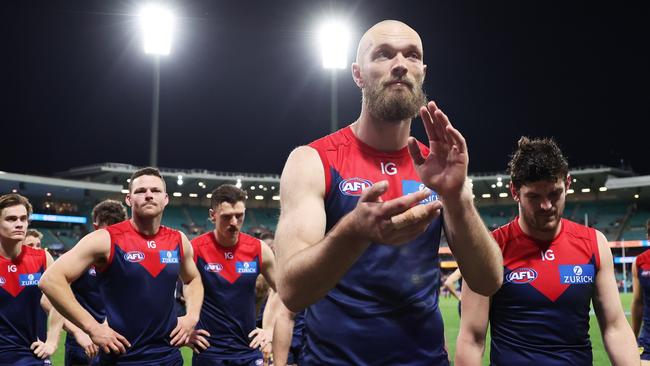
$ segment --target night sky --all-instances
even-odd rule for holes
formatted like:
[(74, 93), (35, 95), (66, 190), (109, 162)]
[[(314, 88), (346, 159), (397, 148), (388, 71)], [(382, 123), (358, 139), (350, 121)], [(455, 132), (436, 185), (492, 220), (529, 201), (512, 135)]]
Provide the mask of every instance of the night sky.
[[(330, 74), (320, 66), (315, 31), (320, 19), (336, 13), (347, 17), (353, 32), (350, 48), (350, 63), (361, 35), (369, 26), (383, 19), (403, 20), (420, 33), (424, 43), (424, 59), (428, 67), (425, 89), (429, 97), (437, 102), (469, 142), (470, 173), (503, 171), (519, 136), (555, 136), (573, 167), (598, 164), (632, 167), (638, 174), (650, 174), (645, 131), (650, 120), (650, 14), (648, 2), (627, 2), (519, 1), (255, 1), (170, 1), (178, 19), (172, 53), (161, 61), (159, 165), (164, 167), (279, 174), (290, 150), (328, 133), (330, 114)], [(3, 45), (1, 102), (2, 146), (0, 170), (19, 173), (47, 175), (79, 166), (108, 162), (148, 165), (152, 90), (152, 57), (143, 53), (136, 15), (141, 1), (66, 1), (12, 1), (1, 4)], [(361, 98), (348, 69), (338, 72), (340, 127), (357, 119)], [(423, 141), (425, 137), (419, 118), (413, 122), (413, 134)]]

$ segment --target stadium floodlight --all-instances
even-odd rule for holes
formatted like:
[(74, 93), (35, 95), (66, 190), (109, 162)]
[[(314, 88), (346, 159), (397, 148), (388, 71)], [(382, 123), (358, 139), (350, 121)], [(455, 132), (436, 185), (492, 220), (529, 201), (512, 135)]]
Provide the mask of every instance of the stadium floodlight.
[(341, 21), (330, 20), (324, 23), (319, 30), (319, 42), (321, 50), (322, 62), (323, 68), (330, 69), (345, 69), (347, 66), (347, 55), (349, 39), (349, 32), (347, 26)]
[(149, 4), (141, 8), (139, 16), (144, 43), (144, 52), (154, 55), (152, 112), (150, 158), (150, 166), (158, 166), (158, 161), (159, 100), (160, 88), (160, 56), (169, 54), (171, 49), (172, 35), (174, 27), (174, 18), (170, 10), (158, 4)]
[(336, 70), (347, 68), (347, 55), (350, 33), (347, 26), (341, 20), (328, 20), (322, 24), (318, 32), (318, 37), (320, 48), (323, 68), (331, 70), (331, 96), (330, 129), (332, 133), (337, 130), (337, 117), (338, 111), (337, 98), (337, 75)]
[(174, 18), (172, 13), (169, 9), (157, 4), (148, 4), (141, 9), (139, 17), (144, 39), (144, 52), (148, 54), (165, 55), (169, 55), (171, 48), (172, 37), (174, 26)]

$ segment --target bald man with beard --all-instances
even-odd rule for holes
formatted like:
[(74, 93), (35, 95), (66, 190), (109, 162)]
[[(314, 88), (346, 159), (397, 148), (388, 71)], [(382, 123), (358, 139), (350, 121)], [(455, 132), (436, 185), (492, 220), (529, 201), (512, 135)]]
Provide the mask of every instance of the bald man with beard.
[[(361, 38), (352, 71), (353, 79), (362, 92), (363, 101), (359, 118), (340, 130), (293, 151), (288, 158), (281, 179), (281, 215), (276, 235), (276, 248), (280, 275), (279, 294), (290, 311), (297, 312), (307, 307), (302, 365), (449, 365), (445, 348), (442, 319), (438, 307), (439, 266), (438, 249), (443, 229), (468, 286), (485, 296), (494, 293), (503, 282), (502, 260), (499, 249), (482, 222), (473, 204), (471, 188), (467, 181), (468, 152), (464, 138), (434, 102), (427, 102), (422, 86), (426, 70), (421, 39), (416, 31), (400, 21), (387, 20), (374, 25)], [(426, 146), (410, 136), (411, 120), (420, 114), (429, 139)]]

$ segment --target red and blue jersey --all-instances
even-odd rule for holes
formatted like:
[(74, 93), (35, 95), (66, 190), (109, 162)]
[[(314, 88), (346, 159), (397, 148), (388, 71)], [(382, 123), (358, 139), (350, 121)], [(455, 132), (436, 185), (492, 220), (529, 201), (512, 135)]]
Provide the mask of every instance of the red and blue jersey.
[(637, 275), (639, 281), (643, 302), (642, 327), (638, 339), (639, 346), (644, 348), (644, 352), (650, 352), (650, 250), (646, 250), (640, 255), (636, 257)]
[[(411, 242), (398, 246), (372, 243), (336, 285), (323, 299), (307, 308), (305, 315), (305, 329), (302, 365), (444, 365), (449, 362), (444, 346), (444, 337), (442, 320), (438, 307), (438, 291), (440, 279), (438, 251), (442, 226), (441, 217), (434, 220), (425, 232)], [(381, 180), (387, 180), (390, 188), (381, 198), (386, 201), (426, 188), (419, 179), (407, 148), (392, 152), (379, 151), (358, 140), (349, 126), (309, 144), (319, 153), (325, 173), (325, 193), (326, 227), (327, 232), (345, 215), (355, 208), (362, 190)], [(432, 201), (438, 198), (435, 192), (424, 201)], [(421, 151), (428, 155), (428, 149), (420, 144)]]
[[(87, 270), (76, 280), (70, 284), (73, 292), (76, 299), (81, 305), (85, 309), (90, 313), (97, 322), (101, 323), (106, 319), (106, 314), (100, 292), (98, 274), (95, 266), (92, 266)], [(71, 347), (81, 347), (76, 341), (73, 335), (69, 333), (66, 336), (66, 348)]]
[(208, 339), (211, 346), (194, 357), (201, 359), (247, 359), (257, 357), (262, 358), (261, 351), (249, 347), (250, 341), (248, 334), (256, 328), (255, 305), (255, 282), (262, 269), (261, 240), (240, 232), (237, 243), (231, 247), (224, 247), (217, 241), (214, 232), (208, 232), (192, 240), (194, 256), (204, 287), (204, 299), (199, 321), (196, 328), (207, 330), (211, 335)]
[(592, 355), (589, 335), (590, 303), (595, 291), (596, 276), (600, 265), (600, 260), (596, 230), (565, 219), (561, 219), (561, 232), (550, 242), (541, 242), (523, 233), (517, 219), (492, 232), (503, 253), (504, 269), (504, 279), (502, 287), (492, 296), (489, 316), (491, 327), (491, 365), (528, 365), (532, 362), (542, 365), (592, 365)]
[(111, 246), (110, 255), (106, 265), (101, 270), (100, 285), (107, 321), (110, 327), (125, 337), (132, 345), (125, 354), (119, 355), (101, 353), (101, 361), (112, 364), (143, 365), (173, 364), (182, 360), (178, 348), (171, 346), (169, 336), (177, 323), (175, 307), (174, 292), (183, 256), (182, 237), (178, 231), (162, 226), (155, 235), (147, 236), (136, 231), (129, 220), (105, 228), (110, 234)]
[(42, 310), (40, 303), (42, 293), (38, 287), (41, 276), (47, 266), (46, 251), (22, 245), (20, 254), (12, 260), (0, 256), (0, 365), (50, 365), (49, 361), (39, 360), (30, 349), (31, 344), (39, 339), (39, 321)]

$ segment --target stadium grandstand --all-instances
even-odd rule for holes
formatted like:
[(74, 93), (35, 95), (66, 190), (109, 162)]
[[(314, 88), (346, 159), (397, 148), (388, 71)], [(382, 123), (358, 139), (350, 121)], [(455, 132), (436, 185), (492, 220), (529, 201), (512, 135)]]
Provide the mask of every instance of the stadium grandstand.
[[(133, 172), (140, 168), (129, 164), (106, 163), (76, 168), (47, 177), (0, 172), (0, 193), (16, 192), (29, 197), (35, 207), (31, 226), (44, 232), (43, 244), (55, 253), (69, 249), (84, 235), (92, 229), (90, 214), (92, 207), (101, 200), (110, 198), (122, 201), (128, 190), (129, 178)], [(570, 170), (573, 181), (568, 194), (564, 217), (598, 229), (606, 235), (613, 250), (619, 283), (623, 291), (629, 290), (631, 285), (630, 270), (633, 258), (650, 245), (646, 237), (645, 223), (650, 216), (650, 176), (637, 176), (634, 171), (604, 166), (591, 166)], [(212, 223), (207, 219), (211, 190), (224, 183), (237, 185), (248, 192), (247, 213), (244, 231), (259, 237), (262, 233), (275, 231), (279, 210), (279, 175), (236, 172), (220, 172), (197, 169), (160, 168), (171, 200), (163, 218), (163, 224), (182, 230), (191, 238), (212, 229)], [(509, 176), (504, 172), (471, 174), (476, 205), (488, 229), (494, 229), (512, 220), (517, 214), (517, 207), (509, 193)], [(449, 249), (444, 241), (440, 250), (442, 267), (447, 273), (457, 267)]]

